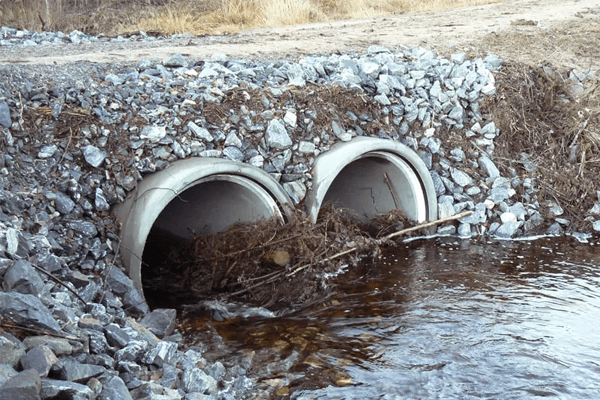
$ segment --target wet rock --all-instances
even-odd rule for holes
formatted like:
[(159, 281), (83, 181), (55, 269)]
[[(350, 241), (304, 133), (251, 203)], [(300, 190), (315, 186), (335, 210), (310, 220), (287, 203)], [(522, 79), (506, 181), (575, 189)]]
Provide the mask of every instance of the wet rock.
[(0, 400), (33, 400), (40, 399), (41, 380), (37, 370), (27, 369), (8, 379), (0, 389)]
[(176, 309), (156, 309), (146, 315), (140, 320), (140, 324), (148, 329), (158, 337), (162, 338), (171, 334), (174, 328), (176, 320)]
[(40, 377), (46, 377), (52, 367), (58, 360), (58, 359), (51, 349), (43, 345), (34, 347), (30, 350), (19, 360), (23, 370), (26, 370), (32, 369), (37, 371)]
[(17, 325), (49, 331), (55, 333), (61, 333), (60, 327), (49, 311), (36, 296), (29, 294), (23, 294), (16, 292), (0, 292), (0, 316), (11, 321)]
[(511, 220), (513, 221), (508, 221), (503, 223), (500, 227), (496, 229), (494, 233), (496, 237), (503, 238), (507, 238), (505, 239), (511, 238), (515, 235), (518, 229), (522, 226), (523, 222), (521, 221), (517, 221)]

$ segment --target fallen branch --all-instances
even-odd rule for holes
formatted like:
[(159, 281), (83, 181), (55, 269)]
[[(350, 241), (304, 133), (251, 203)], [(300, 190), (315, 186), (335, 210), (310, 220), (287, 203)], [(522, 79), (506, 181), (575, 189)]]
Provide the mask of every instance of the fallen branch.
[(262, 285), (274, 282), (277, 279), (284, 276), (288, 278), (293, 276), (299, 272), (312, 266), (322, 264), (333, 260), (343, 256), (360, 250), (367, 246), (378, 246), (389, 240), (403, 235), (407, 233), (437, 225), (450, 221), (456, 220), (473, 214), (473, 211), (467, 211), (455, 215), (426, 223), (420, 224), (413, 227), (401, 230), (388, 235), (374, 241), (370, 242), (363, 246), (356, 246), (318, 261), (303, 265), (286, 274), (285, 271), (281, 271), (273, 276), (273, 273), (263, 276), (266, 280), (262, 281), (233, 293), (227, 295), (226, 298), (245, 293), (246, 292)]
[(422, 229), (441, 224), (442, 223), (458, 219), (472, 215), (474, 211), (466, 211), (461, 213), (448, 217), (434, 221), (417, 225), (413, 227), (404, 229), (393, 233), (386, 236), (378, 240), (382, 243), (393, 238), (397, 237), (416, 230)]
[(4, 322), (0, 322), (0, 328), (6, 329), (10, 329), (26, 331), (40, 335), (44, 335), (49, 336), (70, 340), (82, 342), (84, 341), (84, 339), (64, 334), (56, 333), (48, 331), (38, 329), (25, 327), (17, 325), (9, 324)]
[(85, 304), (87, 304), (87, 302), (74, 290), (63, 282), (58, 278), (54, 276), (50, 273), (39, 267), (33, 264), (30, 264), (37, 270), (45, 274), (50, 278), (71, 292), (81, 301)]

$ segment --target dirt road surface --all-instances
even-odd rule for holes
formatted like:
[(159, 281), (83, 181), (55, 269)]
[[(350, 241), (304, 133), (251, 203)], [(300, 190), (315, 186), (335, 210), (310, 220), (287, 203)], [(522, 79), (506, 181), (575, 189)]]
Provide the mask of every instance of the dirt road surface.
[(546, 62), (562, 68), (598, 69), (600, 50), (597, 40), (600, 36), (600, 2), (596, 0), (504, 0), (502, 2), (414, 15), (404, 14), (372, 18), (249, 30), (232, 35), (195, 37), (162, 40), (154, 42), (142, 41), (112, 42), (86, 44), (52, 45), (15, 49), (8, 46), (0, 49), (0, 64), (14, 63), (35, 64), (61, 64), (81, 61), (119, 63), (135, 62), (141, 59), (160, 59), (176, 53), (203, 59), (217, 53), (222, 53), (233, 58), (254, 59), (299, 58), (305, 55), (339, 52), (361, 52), (371, 45), (380, 45), (394, 49), (400, 46), (419, 45), (446, 55), (457, 52), (476, 54), (494, 53), (502, 58), (531, 63)]

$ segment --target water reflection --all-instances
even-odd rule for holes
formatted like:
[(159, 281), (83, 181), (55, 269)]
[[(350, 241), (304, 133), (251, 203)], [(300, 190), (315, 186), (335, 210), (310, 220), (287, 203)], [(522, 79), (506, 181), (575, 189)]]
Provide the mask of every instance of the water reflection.
[(264, 375), (267, 367), (286, 361), (290, 363), (288, 370), (269, 371), (275, 376), (285, 376), (289, 392), (279, 392), (297, 399), (466, 399), (475, 398), (498, 399), (524, 399), (540, 397), (567, 399), (598, 399), (600, 395), (600, 257), (594, 244), (582, 244), (570, 239), (543, 239), (514, 242), (479, 242), (439, 238), (434, 240), (418, 240), (387, 250), (376, 263), (362, 265), (337, 278), (337, 296), (329, 302), (287, 319), (263, 320), (231, 329), (232, 321), (216, 328), (228, 344), (244, 351), (252, 350), (265, 356), (254, 358), (253, 373)]

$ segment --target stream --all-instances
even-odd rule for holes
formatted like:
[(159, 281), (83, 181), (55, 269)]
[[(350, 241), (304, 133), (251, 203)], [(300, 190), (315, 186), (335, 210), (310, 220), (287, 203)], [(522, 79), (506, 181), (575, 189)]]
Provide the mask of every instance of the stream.
[(209, 323), (223, 340), (216, 346), (205, 345), (205, 357), (234, 359), (261, 383), (261, 398), (326, 399), (527, 399), (535, 398), (600, 399), (600, 254), (597, 242), (583, 243), (568, 237), (516, 241), (466, 240), (440, 236), (433, 239), (416, 239), (384, 250), (376, 261), (362, 264), (335, 278), (335, 295), (327, 301), (288, 317), (238, 319)]

